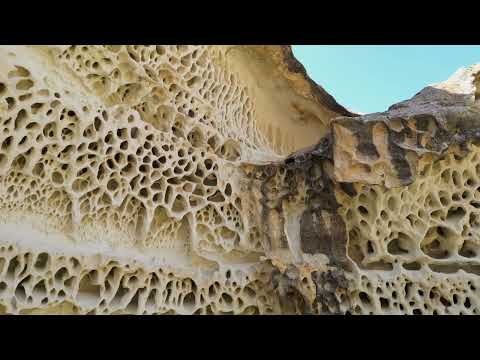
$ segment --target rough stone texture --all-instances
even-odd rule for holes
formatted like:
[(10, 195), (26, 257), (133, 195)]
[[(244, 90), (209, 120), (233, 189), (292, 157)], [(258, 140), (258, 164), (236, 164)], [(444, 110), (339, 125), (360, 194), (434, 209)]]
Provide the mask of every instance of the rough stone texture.
[(289, 197), (282, 196), (283, 205), (267, 221), (266, 228), (273, 227), (275, 223), (290, 224), (280, 236), (288, 236), (288, 250), (279, 239), (273, 239), (269, 256), (280, 270), (293, 266), (301, 270), (291, 284), (302, 294), (303, 302), (311, 305), (299, 310), (284, 310), (299, 313), (400, 314), (479, 314), (480, 235), (480, 166), (479, 162), (480, 118), (477, 83), (480, 66), (476, 65), (459, 71), (446, 82), (426, 88), (410, 100), (394, 105), (386, 112), (357, 117), (338, 117), (332, 123), (330, 132), (315, 146), (292, 155), (273, 169), (265, 167), (262, 172), (275, 175), (264, 180), (270, 190), (269, 196), (277, 198), (278, 189), (285, 189)]
[(310, 79), (288, 46), (0, 46), (0, 313), (15, 314), (379, 314), (479, 313), (480, 194), (478, 77), (480, 65), (458, 71), (449, 81), (424, 89), (412, 99), (392, 106), (387, 112), (362, 116), (350, 113)]

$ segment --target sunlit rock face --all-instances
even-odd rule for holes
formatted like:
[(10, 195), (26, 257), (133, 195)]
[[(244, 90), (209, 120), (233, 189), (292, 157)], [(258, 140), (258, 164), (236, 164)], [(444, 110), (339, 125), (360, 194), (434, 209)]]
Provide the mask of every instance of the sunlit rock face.
[[(330, 131), (316, 146), (294, 153), (281, 162), (264, 167), (263, 189), (272, 206), (264, 206), (266, 228), (274, 228), (277, 223), (283, 224), (285, 230), (271, 237), (269, 254), (283, 281), (283, 293), (291, 296), (283, 299), (288, 311), (296, 313), (383, 314), (479, 314), (480, 235), (480, 104), (478, 100), (480, 65), (457, 71), (447, 82), (427, 87), (410, 100), (391, 106), (387, 112), (354, 117), (337, 117), (331, 122)], [(297, 302), (289, 301), (294, 294)]]
[(477, 101), (478, 65), (460, 71), (444, 83), (425, 88), (412, 99), (392, 106), (387, 112), (360, 116), (350, 113), (308, 77), (302, 65), (293, 56), (289, 46), (114, 46), (0, 46), (0, 313), (13, 314), (288, 314), (477, 313), (480, 236), (480, 146), (480, 109)]

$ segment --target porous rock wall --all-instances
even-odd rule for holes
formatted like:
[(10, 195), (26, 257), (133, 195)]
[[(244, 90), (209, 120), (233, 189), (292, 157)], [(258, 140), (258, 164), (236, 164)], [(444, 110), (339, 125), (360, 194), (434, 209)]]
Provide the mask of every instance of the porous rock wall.
[(312, 81), (287, 46), (0, 46), (0, 313), (15, 314), (277, 314), (478, 313), (477, 279), (480, 272), (478, 231), (480, 222), (479, 110), (477, 100), (477, 67), (464, 68), (446, 82), (425, 89), (410, 100), (391, 107), (387, 112), (362, 116), (351, 113)]

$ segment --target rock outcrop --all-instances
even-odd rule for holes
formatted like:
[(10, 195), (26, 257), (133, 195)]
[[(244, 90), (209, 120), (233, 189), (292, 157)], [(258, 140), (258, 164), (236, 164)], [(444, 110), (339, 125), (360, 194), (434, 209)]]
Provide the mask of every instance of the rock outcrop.
[(262, 185), (268, 199), (282, 202), (280, 206), (264, 206), (265, 213), (275, 212), (263, 225), (272, 228), (278, 223), (286, 224), (284, 232), (277, 235), (270, 243), (274, 245), (268, 256), (278, 269), (296, 269), (295, 276), (290, 276), (287, 284), (303, 307), (288, 311), (299, 313), (402, 314), (479, 314), (480, 236), (480, 162), (480, 103), (478, 99), (478, 77), (480, 66), (476, 65), (459, 71), (446, 82), (425, 88), (410, 100), (391, 106), (387, 112), (357, 117), (338, 117), (331, 122), (331, 131), (315, 146), (292, 155), (282, 162), (264, 167)]
[(283, 46), (0, 46), (0, 313), (17, 314), (279, 314), (477, 313), (480, 309), (478, 293), (480, 268), (480, 178), (480, 108), (477, 99), (478, 66), (461, 70), (446, 82), (425, 88), (412, 99), (392, 106), (387, 112), (362, 116), (349, 112), (309, 78), (289, 47)]

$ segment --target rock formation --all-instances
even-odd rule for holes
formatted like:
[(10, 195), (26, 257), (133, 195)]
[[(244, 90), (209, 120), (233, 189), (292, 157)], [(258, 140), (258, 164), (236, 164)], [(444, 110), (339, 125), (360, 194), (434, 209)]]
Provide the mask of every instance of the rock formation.
[(0, 46), (0, 313), (19, 314), (477, 314), (480, 310), (479, 284), (480, 264), (480, 112), (478, 84), (480, 65), (461, 70), (446, 82), (428, 87), (409, 100), (392, 106), (387, 112), (360, 116), (345, 109), (310, 78), (287, 46)]

